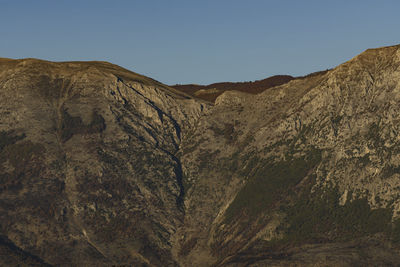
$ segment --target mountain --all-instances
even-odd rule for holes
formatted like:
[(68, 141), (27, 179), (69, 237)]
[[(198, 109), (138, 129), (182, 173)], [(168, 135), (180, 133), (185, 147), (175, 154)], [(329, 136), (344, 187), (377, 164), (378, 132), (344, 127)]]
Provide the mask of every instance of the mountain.
[(181, 84), (173, 85), (171, 87), (195, 97), (208, 101), (213, 102), (217, 99), (216, 98), (226, 91), (230, 91), (235, 90), (253, 94), (257, 94), (262, 92), (269, 88), (284, 84), (295, 78), (288, 75), (277, 75), (262, 80), (258, 80), (253, 82), (227, 82), (215, 83), (208, 85), (185, 84)]
[(31, 59), (21, 60), (10, 60), (2, 59), (0, 65), (0, 173), (1, 184), (0, 203), (1, 235), (14, 246), (51, 264), (65, 266), (137, 265), (150, 263), (161, 266), (175, 264), (171, 252), (170, 237), (182, 223), (184, 216), (182, 176), (181, 162), (177, 155), (183, 132), (192, 127), (196, 120), (208, 106), (158, 82), (105, 62), (77, 62), (55, 63)]
[(368, 50), (334, 69), (291, 80), (257, 94), (227, 89), (211, 103), (142, 76), (105, 62), (72, 62), (56, 63), (32, 59), (16, 60), (0, 59), (0, 252), (1, 265), (66, 266), (384, 266), (396, 266), (400, 260), (400, 76), (400, 45)]

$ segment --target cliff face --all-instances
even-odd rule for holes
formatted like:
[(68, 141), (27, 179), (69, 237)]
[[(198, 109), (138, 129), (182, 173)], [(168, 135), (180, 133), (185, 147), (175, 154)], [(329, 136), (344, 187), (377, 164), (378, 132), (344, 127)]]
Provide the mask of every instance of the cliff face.
[(225, 92), (217, 98), (214, 105), (195, 99), (155, 81), (104, 62), (85, 62), (53, 63), (35, 60), (0, 60), (0, 211), (1, 236), (0, 249), (13, 255), (0, 259), (4, 262), (32, 261), (36, 264), (82, 265), (219, 266), (286, 266), (291, 264), (321, 266), (353, 266), (357, 264), (394, 264), (400, 261), (399, 243), (400, 239), (400, 136), (400, 46), (369, 50), (330, 71), (294, 80), (256, 95), (233, 91)]

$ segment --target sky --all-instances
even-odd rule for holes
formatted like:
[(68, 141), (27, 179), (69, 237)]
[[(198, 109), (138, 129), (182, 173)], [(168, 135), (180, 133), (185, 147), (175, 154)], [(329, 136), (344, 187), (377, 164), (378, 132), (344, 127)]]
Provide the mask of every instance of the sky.
[(54, 61), (91, 60), (108, 61), (170, 85), (187, 83), (204, 84), (226, 81), (244, 81), (259, 80), (273, 75), (284, 74), (299, 76), (337, 66), (369, 48), (400, 44), (400, 0), (338, 0), (332, 1), (318, 0), (197, 0), (133, 0), (129, 1), (117, 0), (79, 0), (50, 0), (0, 0), (0, 57), (13, 58), (37, 58)]

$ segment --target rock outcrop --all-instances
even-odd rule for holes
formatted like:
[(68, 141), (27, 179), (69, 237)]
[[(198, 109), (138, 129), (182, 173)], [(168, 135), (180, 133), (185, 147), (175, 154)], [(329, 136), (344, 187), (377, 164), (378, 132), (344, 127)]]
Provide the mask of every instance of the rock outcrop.
[(400, 112), (400, 46), (368, 50), (349, 61), (331, 70), (296, 79), (255, 95), (237, 91), (225, 91), (212, 104), (192, 97), (158, 82), (105, 62), (76, 62), (54, 63), (32, 59), (20, 60), (0, 59), (0, 251), (6, 251), (11, 256), (0, 256), (3, 265), (22, 263), (63, 266), (111, 266), (116, 265), (157, 266), (339, 266), (396, 265), (400, 260)]

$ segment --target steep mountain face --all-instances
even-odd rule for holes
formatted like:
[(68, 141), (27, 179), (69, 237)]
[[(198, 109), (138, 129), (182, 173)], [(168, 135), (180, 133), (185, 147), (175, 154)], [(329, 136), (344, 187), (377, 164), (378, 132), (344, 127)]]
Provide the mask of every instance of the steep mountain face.
[(1, 234), (11, 241), (15, 246), (52, 264), (65, 266), (138, 264), (172, 265), (176, 264), (171, 255), (170, 237), (182, 223), (184, 214), (182, 176), (180, 159), (176, 156), (182, 135), (186, 128), (191, 128), (200, 114), (207, 106), (152, 80), (129, 72), (113, 65), (99, 62), (79, 63), (53, 63), (35, 60), (2, 60), (0, 66), (0, 165), (1, 192), (0, 210)]
[(238, 92), (228, 92), (217, 98), (215, 107), (201, 117), (194, 132), (184, 138), (182, 146), (182, 163), (184, 171), (184, 183), (188, 189), (185, 198), (186, 214), (184, 227), (179, 229), (181, 252), (188, 261), (183, 261), (187, 266), (191, 262), (224, 265), (242, 266), (252, 263), (256, 265), (316, 264), (338, 266), (360, 264), (395, 263), (399, 261), (399, 250), (394, 241), (398, 241), (400, 225), (397, 219), (399, 212), (399, 141), (400, 49), (396, 47), (369, 50), (346, 63), (324, 74), (294, 80), (284, 85), (270, 89), (259, 95), (249, 95)]
[(213, 105), (191, 97), (153, 80), (104, 62), (78, 62), (56, 63), (34, 60), (0, 60), (0, 251), (7, 251), (0, 254), (2, 264), (27, 263), (34, 265), (76, 265), (109, 266), (115, 265), (154, 266), (337, 266), (395, 265), (400, 261), (400, 112), (400, 46), (369, 50), (332, 70), (293, 80), (255, 95), (229, 90), (218, 97)]

